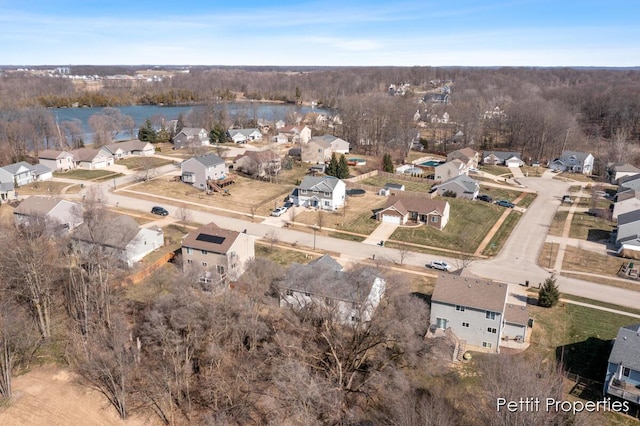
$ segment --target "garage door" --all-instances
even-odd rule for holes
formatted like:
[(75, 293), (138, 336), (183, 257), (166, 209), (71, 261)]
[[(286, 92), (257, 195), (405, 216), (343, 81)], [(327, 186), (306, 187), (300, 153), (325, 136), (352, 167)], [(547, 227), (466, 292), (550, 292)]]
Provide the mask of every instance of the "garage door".
[(383, 213), (382, 221), (385, 223), (400, 224), (400, 217), (395, 215), (384, 215)]

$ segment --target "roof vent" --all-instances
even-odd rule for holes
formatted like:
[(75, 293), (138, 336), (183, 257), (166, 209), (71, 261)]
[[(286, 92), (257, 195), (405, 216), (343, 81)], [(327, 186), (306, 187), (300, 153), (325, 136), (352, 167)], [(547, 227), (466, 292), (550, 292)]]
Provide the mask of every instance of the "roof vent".
[(471, 288), (472, 287), (471, 284), (468, 284), (468, 288)]

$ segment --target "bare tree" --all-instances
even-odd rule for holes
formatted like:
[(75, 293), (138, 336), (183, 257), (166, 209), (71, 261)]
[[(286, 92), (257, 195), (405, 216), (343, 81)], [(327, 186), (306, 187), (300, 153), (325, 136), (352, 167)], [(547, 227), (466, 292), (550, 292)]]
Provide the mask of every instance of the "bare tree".
[(325, 216), (322, 210), (320, 208), (317, 212), (316, 223), (316, 227), (317, 225), (318, 232), (321, 232), (323, 227), (325, 223)]
[(279, 237), (276, 231), (275, 230), (271, 230), (265, 234), (265, 238), (266, 238), (270, 245), (270, 249), (273, 250), (275, 245), (279, 242)]

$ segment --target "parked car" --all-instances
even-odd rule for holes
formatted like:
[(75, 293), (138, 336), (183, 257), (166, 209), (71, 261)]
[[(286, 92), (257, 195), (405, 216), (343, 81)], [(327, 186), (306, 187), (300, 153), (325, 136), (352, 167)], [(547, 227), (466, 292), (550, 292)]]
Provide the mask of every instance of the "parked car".
[(167, 216), (169, 214), (167, 210), (165, 208), (158, 206), (154, 206), (153, 208), (152, 206), (151, 213), (154, 214), (163, 216)]
[(447, 263), (444, 261), (439, 260), (435, 260), (426, 265), (429, 268), (443, 271), (447, 271), (447, 272), (452, 270), (452, 266)]
[(570, 195), (564, 195), (562, 198), (562, 203), (573, 204), (573, 201)]
[(287, 211), (287, 207), (282, 206), (275, 209), (271, 212), (271, 216), (278, 217), (285, 213)]
[(515, 206), (516, 205), (506, 200), (499, 200), (494, 203), (497, 205), (503, 207), (510, 208), (514, 208)]
[(472, 173), (479, 173), (480, 171), (479, 169), (471, 167), (470, 169), (469, 167), (469, 172)]
[(485, 194), (481, 194), (476, 197), (478, 200), (491, 203), (493, 200), (491, 196)]

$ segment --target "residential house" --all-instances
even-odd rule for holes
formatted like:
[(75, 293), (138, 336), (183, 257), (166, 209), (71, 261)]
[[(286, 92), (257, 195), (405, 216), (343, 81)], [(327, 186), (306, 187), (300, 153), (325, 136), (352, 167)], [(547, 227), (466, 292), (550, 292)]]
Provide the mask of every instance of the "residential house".
[(227, 177), (228, 173), (227, 167), (223, 159), (214, 154), (208, 154), (191, 158), (182, 162), (181, 167), (181, 173), (182, 181), (190, 184), (199, 189), (206, 190), (208, 180), (214, 181), (223, 179)]
[(469, 170), (466, 163), (458, 159), (453, 159), (434, 167), (434, 182), (442, 182), (458, 176), (464, 175), (468, 175)]
[(66, 171), (76, 168), (76, 163), (73, 154), (67, 151), (49, 150), (41, 150), (38, 154), (39, 163), (46, 166), (50, 169), (54, 171)]
[(255, 257), (254, 237), (248, 234), (219, 228), (214, 222), (199, 227), (182, 238), (182, 254), (183, 270), (187, 272), (192, 271), (197, 273), (199, 283), (209, 286), (215, 284), (226, 284), (230, 281), (236, 281), (244, 272), (248, 261)]
[(640, 210), (634, 210), (621, 214), (617, 215), (618, 227), (613, 236), (618, 255), (622, 257), (640, 259)]
[(302, 146), (301, 155), (303, 162), (312, 163), (323, 163), (330, 160), (333, 153), (340, 154), (349, 154), (350, 144), (342, 139), (329, 134), (325, 134), (327, 135), (312, 137), (306, 145)]
[(450, 274), (441, 274), (437, 279), (431, 300), (431, 312), (430, 316), (431, 332), (436, 332), (451, 329), (455, 336), (463, 342), (467, 349), (488, 352), (499, 352), (500, 347), (510, 341), (524, 342), (527, 337), (529, 319), (526, 304), (510, 302), (508, 284)]
[(41, 224), (48, 227), (53, 231), (63, 230), (70, 231), (76, 228), (83, 222), (82, 213), (82, 205), (77, 203), (57, 198), (38, 196), (31, 196), (20, 202), (14, 211), (14, 217), (16, 224), (25, 226)]
[(466, 175), (459, 175), (434, 186), (431, 190), (442, 196), (442, 195), (455, 193), (456, 198), (462, 198), (475, 200), (479, 192), (479, 183), (472, 178)]
[(631, 175), (622, 177), (618, 179), (618, 194), (630, 189), (640, 191), (640, 174), (636, 175)]
[(614, 396), (636, 404), (640, 404), (640, 324), (632, 324), (619, 329), (609, 356), (604, 386), (604, 394)]
[(271, 177), (277, 175), (281, 169), (281, 158), (277, 152), (270, 150), (265, 150), (261, 151), (247, 151), (243, 154), (235, 158), (233, 169), (238, 170), (250, 175), (261, 178), (266, 177)]
[(115, 160), (126, 158), (133, 156), (150, 156), (155, 155), (155, 146), (151, 143), (138, 140), (127, 141), (105, 145), (100, 148), (113, 156)]
[(228, 134), (229, 138), (231, 138), (234, 143), (245, 143), (254, 141), (258, 141), (262, 140), (262, 133), (258, 129), (254, 128), (250, 128), (248, 129), (229, 129)]
[(344, 206), (346, 195), (346, 186), (344, 182), (336, 177), (326, 176), (305, 176), (299, 186), (293, 192), (290, 198), (293, 203), (298, 206), (317, 208), (324, 210), (335, 210)]
[(615, 163), (607, 166), (607, 173), (611, 184), (618, 184), (621, 179), (627, 177), (640, 175), (640, 169), (630, 164), (626, 163)]
[(287, 138), (287, 142), (291, 143), (295, 143), (303, 145), (307, 144), (311, 138), (311, 129), (307, 126), (303, 124), (297, 124), (293, 125), (284, 126), (279, 129), (279, 133), (283, 135)]
[(85, 148), (81, 148), (76, 150), (71, 151), (79, 168), (90, 169), (90, 170), (103, 168), (114, 165), (114, 159), (111, 154), (101, 149)]
[(210, 145), (210, 141), (208, 132), (202, 128), (195, 128), (185, 127), (174, 136), (172, 140), (175, 149), (189, 148), (196, 147), (201, 147)]
[(278, 133), (278, 134), (272, 137), (271, 140), (274, 143), (279, 145), (288, 143), (289, 141), (286, 135), (282, 133)]
[(154, 226), (150, 228), (141, 228), (131, 216), (111, 213), (101, 218), (99, 223), (95, 222), (91, 223), (84, 221), (71, 235), (73, 248), (89, 256), (105, 256), (116, 260), (122, 264), (131, 267), (138, 262), (148, 254), (164, 245), (164, 236), (161, 228)]
[(424, 96), (423, 100), (425, 103), (438, 104), (444, 104), (446, 105), (450, 103), (450, 101), (449, 94), (443, 93), (435, 93), (431, 94), (428, 94)]
[(480, 157), (479, 152), (467, 147), (461, 149), (453, 151), (447, 155), (447, 163), (455, 159), (459, 160), (466, 164), (467, 168), (477, 168), (479, 163)]
[(377, 307), (385, 292), (386, 283), (376, 270), (370, 267), (366, 267), (351, 271), (343, 271), (340, 265), (327, 254), (320, 258), (305, 265), (295, 263), (290, 266), (285, 277), (280, 286), (280, 307), (290, 306), (294, 309), (299, 309), (312, 307), (321, 310), (335, 322), (345, 325), (354, 326), (371, 321)]
[(430, 119), (431, 123), (436, 123), (445, 124), (449, 122), (449, 114), (445, 111), (440, 118), (438, 114), (434, 114), (430, 115)]
[(36, 181), (36, 170), (34, 166), (26, 162), (22, 161), (22, 162), (15, 163), (0, 167), (2, 169), (9, 174), (3, 173), (2, 182), (12, 182), (17, 187), (23, 186)]
[(616, 201), (613, 205), (612, 216), (612, 220), (616, 221), (620, 215), (636, 210), (640, 210), (640, 190), (629, 188), (625, 188), (625, 191), (619, 192), (616, 198)]
[(450, 206), (448, 201), (432, 199), (425, 197), (414, 197), (401, 194), (394, 194), (389, 196), (385, 205), (382, 209), (376, 212), (376, 219), (382, 222), (403, 225), (410, 221), (425, 224), (440, 230), (444, 229), (449, 220), (450, 212)]
[(589, 153), (574, 151), (563, 151), (560, 157), (555, 159), (549, 163), (549, 168), (552, 170), (565, 171), (589, 175), (593, 172), (594, 157)]
[(509, 167), (520, 167), (524, 165), (524, 162), (521, 157), (521, 154), (517, 152), (503, 151), (485, 151), (483, 154), (483, 164), (490, 165), (503, 165)]
[(36, 164), (32, 167), (34, 167), (34, 176), (36, 181), (44, 181), (51, 180), (53, 177), (53, 171), (48, 166), (41, 164)]

